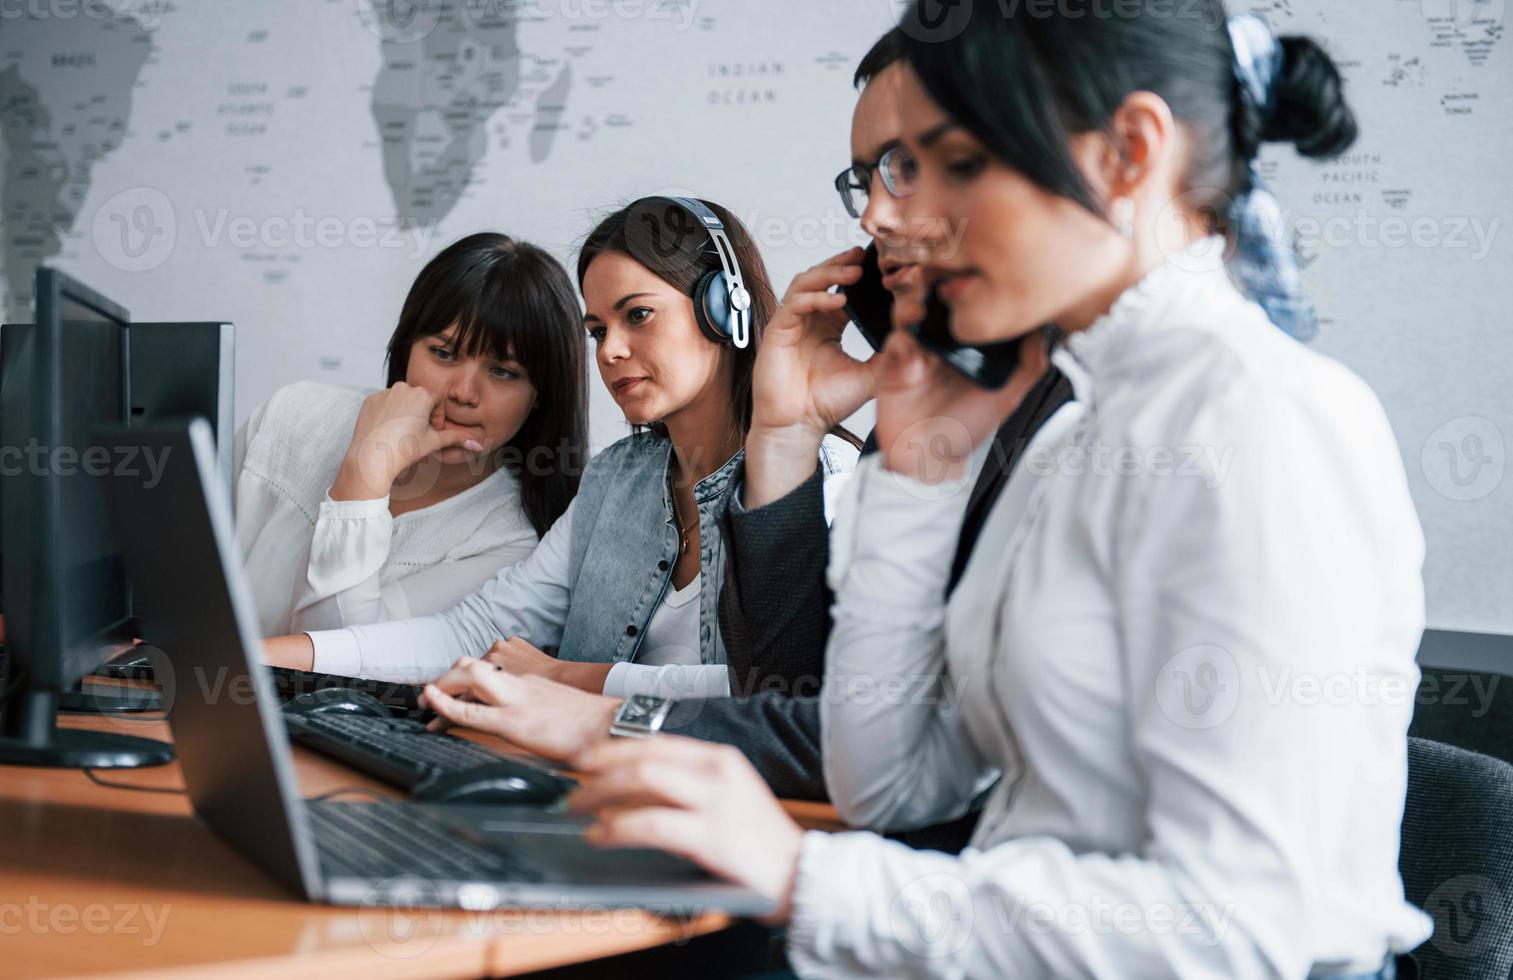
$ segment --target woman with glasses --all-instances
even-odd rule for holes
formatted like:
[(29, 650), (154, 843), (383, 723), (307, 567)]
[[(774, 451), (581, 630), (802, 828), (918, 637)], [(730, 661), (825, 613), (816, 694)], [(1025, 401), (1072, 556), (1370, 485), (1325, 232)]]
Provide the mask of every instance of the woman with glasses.
[(851, 217), (860, 219), (866, 209), (874, 176), (881, 180), (883, 186), (890, 195), (896, 198), (905, 198), (912, 194), (918, 166), (911, 154), (901, 143), (895, 143), (884, 151), (874, 164), (855, 162), (838, 175), (834, 182)]
[[(878, 386), (879, 459), (860, 465), (835, 528), (830, 576), (837, 594), (823, 705), (826, 778), (839, 811), (851, 824), (893, 830), (959, 813), (998, 776), (970, 847), (959, 857), (911, 850), (871, 834), (801, 833), (736, 754), (674, 738), (596, 747), (574, 762), (587, 778), (571, 805), (599, 816), (589, 838), (608, 846), (654, 846), (681, 853), (772, 898), (794, 968), (808, 976), (1391, 977), (1393, 957), (1426, 939), (1432, 923), (1404, 900), (1397, 864), (1411, 698), (1372, 695), (1413, 689), (1423, 616), (1422, 539), (1395, 440), (1377, 398), (1358, 377), (1278, 331), (1308, 333), (1311, 316), (1271, 199), (1251, 168), (1261, 142), (1287, 142), (1313, 158), (1341, 153), (1356, 136), (1336, 65), (1307, 37), (1276, 38), (1254, 17), (1228, 22), (1217, 0), (1185, 18), (1153, 0), (1122, 17), (1075, 17), (1066, 11), (974, 5), (952, 37), (905, 41), (911, 71), (903, 93), (904, 142), (920, 162), (909, 214), (965, 223), (958, 247), (930, 256), (958, 340), (979, 344), (1010, 339), (1054, 321), (1069, 335), (1052, 357), (1073, 382), (1078, 407), (1042, 429), (996, 505), (959, 589), (942, 598), (969, 455), (989, 429), (982, 392), (961, 387), (901, 331), (890, 337)], [(895, 677), (933, 677), (928, 697), (901, 703), (876, 696)], [(1336, 681), (1365, 676), (1372, 692), (1350, 697)]]

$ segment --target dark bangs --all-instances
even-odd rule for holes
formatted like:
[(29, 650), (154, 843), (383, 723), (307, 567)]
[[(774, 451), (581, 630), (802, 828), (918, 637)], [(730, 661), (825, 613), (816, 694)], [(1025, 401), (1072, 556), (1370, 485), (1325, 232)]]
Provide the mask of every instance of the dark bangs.
[(480, 233), (458, 240), (427, 263), (412, 286), (388, 346), (386, 386), (406, 379), (411, 346), (420, 339), (441, 334), (456, 325), (452, 348), (463, 358), (479, 356), (519, 363), (537, 392), (536, 404), (510, 445), (504, 461), (522, 482), (522, 504), (538, 533), (543, 533), (564, 510), (576, 490), (587, 438), (586, 359), (581, 307), (566, 270), (545, 250), (498, 233)]

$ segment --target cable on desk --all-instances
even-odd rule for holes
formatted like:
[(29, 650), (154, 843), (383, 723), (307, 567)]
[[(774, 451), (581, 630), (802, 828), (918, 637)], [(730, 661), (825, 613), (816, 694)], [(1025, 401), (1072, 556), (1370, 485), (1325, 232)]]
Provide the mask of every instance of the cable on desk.
[(307, 798), (305, 802), (321, 802), (329, 800), (337, 796), (347, 794), (359, 794), (368, 796), (379, 802), (389, 802), (394, 798), (369, 787), (357, 786), (341, 787), (313, 797)]
[(81, 770), (91, 781), (103, 787), (139, 791), (183, 795), (187, 793), (187, 788), (156, 787), (109, 781), (100, 778), (92, 768), (85, 767)]

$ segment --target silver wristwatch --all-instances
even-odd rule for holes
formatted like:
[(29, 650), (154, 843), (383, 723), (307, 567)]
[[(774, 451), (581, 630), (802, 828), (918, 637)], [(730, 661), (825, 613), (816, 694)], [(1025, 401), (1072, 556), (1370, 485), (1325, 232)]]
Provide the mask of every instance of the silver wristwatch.
[(644, 695), (633, 695), (626, 699), (617, 711), (609, 730), (612, 736), (645, 738), (655, 734), (660, 730), (677, 701), (673, 699)]

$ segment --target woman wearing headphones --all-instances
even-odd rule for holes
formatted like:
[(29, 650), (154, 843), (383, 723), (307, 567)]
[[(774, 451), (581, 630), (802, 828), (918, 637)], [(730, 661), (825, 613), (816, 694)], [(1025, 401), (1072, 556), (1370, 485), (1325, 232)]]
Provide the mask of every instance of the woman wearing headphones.
[[(1340, 153), (1356, 135), (1337, 69), (1308, 37), (1276, 38), (1254, 17), (1227, 24), (1222, 3), (1138, 2), (1121, 17), (976, 3), (942, 29), (937, 4), (920, 2), (904, 21), (909, 72), (902, 89), (903, 141), (920, 164), (904, 212), (961, 230), (954, 248), (941, 241), (927, 261), (959, 342), (1009, 341), (1053, 321), (1068, 334), (1052, 355), (1077, 397), (1038, 432), (993, 508), (957, 590), (943, 594), (967, 492), (967, 458), (997, 422), (978, 391), (899, 330), (888, 340), (878, 378), (878, 458), (860, 464), (833, 532), (830, 575), (836, 598), (822, 710), (827, 786), (848, 823), (887, 831), (959, 815), (998, 776), (968, 848), (958, 857), (911, 849), (871, 833), (803, 833), (734, 750), (671, 737), (604, 742), (572, 761), (587, 776), (571, 805), (600, 816), (589, 837), (605, 845), (667, 848), (771, 897), (793, 966), (804, 976), (1392, 977), (1393, 959), (1430, 935), (1430, 919), (1405, 901), (1397, 866), (1416, 649), (1423, 625), (1422, 538), (1396, 442), (1377, 398), (1359, 378), (1275, 328), (1306, 335), (1311, 321), (1276, 205), (1250, 169), (1261, 141), (1289, 143), (1311, 157)], [(933, 678), (932, 697), (890, 703), (877, 686), (896, 678)], [(453, 694), (486, 688), (487, 670), (468, 664), (434, 685)]]
[[(609, 215), (590, 233), (579, 254), (578, 275), (586, 309), (584, 320), (602, 379), (636, 432), (596, 455), (584, 472), (578, 495), (533, 554), (443, 615), (269, 640), (270, 663), (332, 673), (412, 681), (434, 679), (460, 658), (488, 653), (490, 661), (517, 674), (539, 674), (582, 689), (624, 697), (640, 693), (683, 698), (727, 695), (731, 687), (716, 613), (724, 571), (723, 517), (741, 470), (743, 441), (751, 418), (751, 378), (755, 347), (777, 304), (762, 259), (746, 230), (723, 207), (690, 199), (646, 198)], [(827, 476), (846, 471), (847, 446), (833, 438), (820, 451)], [(558, 646), (556, 658), (541, 650)]]

